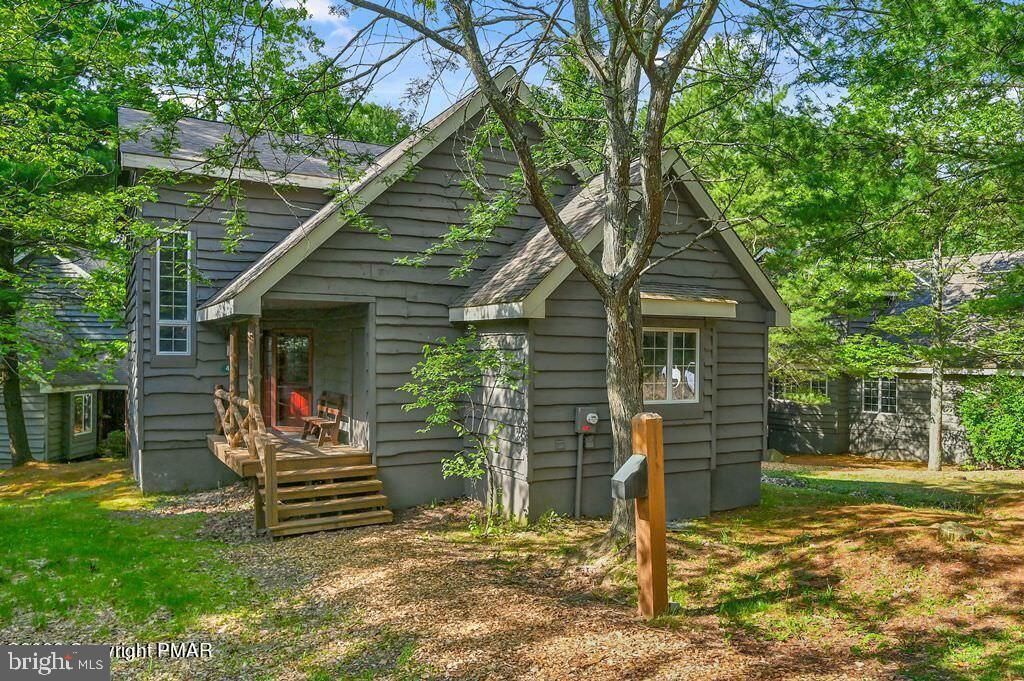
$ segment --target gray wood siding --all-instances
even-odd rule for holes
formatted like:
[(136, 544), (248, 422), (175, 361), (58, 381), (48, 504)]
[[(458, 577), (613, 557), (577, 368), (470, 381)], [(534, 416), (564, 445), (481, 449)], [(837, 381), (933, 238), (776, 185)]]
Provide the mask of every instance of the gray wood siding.
[[(489, 377), (483, 383), (475, 401), (477, 408), (473, 414), (480, 420), (480, 433), (497, 438), (496, 451), (489, 461), (493, 477), (489, 485), (492, 494), (500, 495), (500, 504), (506, 512), (519, 517), (528, 517), (529, 509), (528, 476), (529, 446), (529, 398), (531, 387), (528, 380), (516, 388), (505, 386)], [(517, 329), (503, 331), (495, 329), (493, 324), (482, 324), (479, 332), (482, 343), (487, 347), (499, 348), (512, 354), (516, 361), (529, 368), (530, 363), (528, 337), (528, 325), (524, 322), (515, 322)], [(468, 487), (470, 494), (484, 500), (482, 493), (474, 484)]]
[[(82, 458), (96, 453), (98, 440), (97, 418), (99, 405), (97, 391), (91, 391), (66, 393), (63, 401), (64, 405), (64, 420), (67, 425), (64, 430), (66, 434), (67, 452), (67, 459)], [(74, 401), (75, 395), (87, 394), (92, 396), (92, 408), (91, 423), (92, 427), (89, 432), (74, 435), (71, 427)]]
[[(862, 406), (862, 383), (858, 380), (850, 380), (850, 452), (890, 459), (927, 461), (928, 455), (928, 426), (930, 406), (930, 380), (928, 376), (900, 375), (898, 379), (897, 414), (882, 414), (864, 413)], [(961, 388), (956, 377), (947, 377), (944, 398), (944, 419), (943, 460), (950, 463), (961, 463), (969, 459), (969, 445), (955, 410), (955, 399)]]
[[(191, 357), (177, 358), (157, 355), (154, 343), (154, 256), (149, 248), (136, 259), (137, 299), (132, 303), (137, 314), (133, 352), (137, 375), (129, 384), (129, 402), (135, 428), (133, 452), (143, 452), (148, 464), (138, 460), (136, 473), (145, 490), (157, 491), (208, 486), (230, 478), (228, 470), (208, 453), (205, 436), (213, 429), (212, 390), (217, 383), (226, 383), (226, 335), (222, 329), (196, 324)], [(277, 188), (244, 182), (244, 200), (250, 235), (231, 253), (225, 252), (223, 241), (227, 205), (218, 199), (203, 207), (190, 206), (191, 196), (203, 193), (209, 185), (190, 183), (158, 188), (158, 201), (144, 205), (141, 216), (162, 225), (175, 220), (185, 222), (194, 239), (194, 264), (206, 280), (197, 284), (194, 298), (197, 306), (246, 268), (326, 202), (327, 196), (318, 190)]]
[(827, 453), (831, 454), (846, 453), (849, 449), (849, 426), (848, 383), (844, 377), (828, 379), (828, 402), (823, 404), (804, 404), (790, 400), (769, 399), (769, 410), (770, 446), (783, 452), (792, 453)]
[[(471, 275), (454, 280), (449, 277), (450, 268), (459, 262), (456, 255), (440, 254), (421, 267), (396, 266), (393, 259), (425, 249), (446, 233), (450, 224), (464, 224), (471, 199), (462, 188), (465, 140), (460, 132), (423, 159), (412, 177), (399, 181), (363, 211), (379, 226), (387, 229), (392, 237), (387, 240), (354, 227), (342, 228), (269, 291), (277, 298), (311, 293), (366, 297), (375, 300), (374, 335), (376, 417), (374, 455), (393, 506), (400, 507), (464, 494), (462, 481), (442, 479), (439, 460), (461, 447), (453, 432), (439, 429), (419, 434), (424, 414), (402, 410), (410, 397), (396, 389), (409, 380), (411, 368), (420, 360), (423, 346), (441, 337), (453, 337), (461, 332), (448, 321), (448, 304), (486, 267), (540, 218), (528, 202), (521, 202), (516, 216), (493, 234), (485, 254), (474, 263)], [(517, 167), (512, 153), (493, 146), (485, 151), (486, 183), (498, 188)], [(560, 186), (557, 191), (564, 194), (568, 187)], [(565, 174), (562, 182), (572, 181)]]
[(47, 446), (46, 450), (47, 460), (61, 460), (67, 458), (66, 445), (66, 435), (69, 425), (68, 413), (65, 404), (65, 395), (61, 393), (53, 393), (48, 395), (47, 406)]
[[(35, 459), (40, 460), (45, 460), (47, 439), (46, 434), (47, 395), (40, 393), (35, 386), (30, 385), (23, 388), (22, 393), (24, 413), (30, 448)], [(10, 449), (9, 434), (5, 410), (0, 409), (0, 466), (10, 466), (12, 460)]]
[[(764, 385), (767, 332), (765, 307), (740, 275), (716, 236), (655, 268), (642, 281), (710, 286), (738, 301), (736, 320), (645, 318), (646, 326), (698, 328), (701, 334), (701, 402), (697, 405), (650, 405), (650, 409), (663, 415), (670, 518), (705, 514), (716, 504), (711, 497), (711, 471), (721, 470), (720, 478), (729, 478), (734, 465), (754, 463), (758, 471), (765, 439)], [(571, 510), (575, 470), (574, 406), (595, 405), (607, 420), (605, 365), (606, 326), (603, 308), (591, 285), (576, 271), (548, 299), (545, 319), (531, 320), (534, 400), (531, 411), (532, 445), (530, 489), (530, 516), (537, 517), (550, 507), (562, 513)], [(610, 512), (609, 478), (612, 472), (612, 451), (606, 419), (584, 454), (583, 515), (600, 515)], [(685, 243), (699, 230), (692, 205), (683, 197), (672, 197), (666, 208), (664, 222), (667, 230), (683, 229), (690, 233), (661, 239), (655, 258)], [(749, 465), (741, 474), (750, 477)], [(748, 498), (734, 504), (752, 503)]]

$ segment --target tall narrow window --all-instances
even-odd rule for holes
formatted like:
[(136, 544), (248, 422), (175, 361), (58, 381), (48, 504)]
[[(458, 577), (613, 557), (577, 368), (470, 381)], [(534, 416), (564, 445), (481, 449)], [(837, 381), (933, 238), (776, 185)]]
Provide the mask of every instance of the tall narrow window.
[(88, 393), (74, 395), (73, 399), (72, 422), (72, 433), (75, 435), (84, 435), (92, 432), (93, 428), (93, 403), (92, 394)]
[(696, 402), (698, 398), (698, 331), (682, 329), (643, 329), (643, 394), (645, 402)]
[(897, 414), (898, 410), (898, 384), (896, 378), (880, 377), (863, 379), (863, 412), (878, 413)]
[(157, 323), (158, 353), (168, 355), (186, 355), (190, 353), (191, 293), (190, 260), (191, 243), (188, 233), (177, 233), (160, 240), (157, 251)]

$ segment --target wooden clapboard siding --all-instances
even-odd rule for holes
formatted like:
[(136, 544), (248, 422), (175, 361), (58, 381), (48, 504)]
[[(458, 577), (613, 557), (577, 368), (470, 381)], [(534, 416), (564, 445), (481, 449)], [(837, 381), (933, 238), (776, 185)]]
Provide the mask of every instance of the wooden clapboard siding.
[[(129, 437), (136, 477), (148, 492), (213, 486), (230, 478), (230, 473), (209, 454), (205, 438), (213, 429), (212, 395), (215, 384), (227, 382), (226, 336), (224, 330), (196, 324), (191, 357), (170, 359), (156, 354), (154, 306), (154, 249), (146, 248), (137, 255), (132, 266), (128, 305), (129, 319), (135, 320), (129, 331)], [(205, 280), (196, 284), (194, 302), (197, 306), (256, 260), (328, 201), (325, 192), (312, 189), (273, 187), (255, 183), (242, 183), (243, 202), (249, 227), (248, 234), (231, 253), (226, 252), (223, 243), (228, 204), (218, 199), (205, 206), (189, 205), (209, 190), (209, 183), (197, 181), (157, 188), (158, 199), (141, 207), (142, 217), (158, 224), (171, 224), (174, 220), (184, 221), (194, 241), (194, 263)]]
[[(24, 413), (30, 448), (35, 459), (45, 460), (47, 449), (47, 418), (48, 404), (47, 395), (40, 393), (37, 387), (31, 383), (22, 387), (22, 394)], [(0, 409), (0, 467), (9, 466), (12, 460), (9, 441), (9, 434), (5, 410)]]
[[(529, 429), (529, 402), (532, 388), (527, 374), (525, 383), (514, 388), (485, 379), (477, 396), (478, 414), (483, 424), (482, 433), (496, 438), (496, 453), (488, 460), (495, 479), (468, 486), (470, 493), (485, 501), (483, 485), (488, 483), (499, 494), (502, 508), (514, 516), (525, 517), (529, 516), (529, 495), (528, 476), (530, 436)], [(487, 347), (496, 347), (511, 354), (516, 360), (529, 368), (530, 361), (528, 324), (523, 320), (510, 324), (481, 324), (480, 339)]]
[[(397, 389), (409, 381), (411, 368), (421, 359), (423, 346), (442, 337), (452, 338), (461, 332), (448, 321), (448, 305), (460, 292), (540, 218), (532, 206), (524, 201), (507, 224), (497, 229), (469, 276), (452, 280), (449, 272), (458, 259), (448, 255), (437, 256), (418, 268), (396, 265), (394, 259), (426, 249), (444, 235), (452, 223), (464, 223), (472, 200), (462, 188), (466, 135), (477, 123), (472, 120), (467, 127), (426, 156), (410, 176), (397, 182), (363, 211), (377, 226), (388, 231), (390, 240), (351, 226), (343, 227), (269, 291), (276, 296), (310, 293), (374, 298), (375, 422), (374, 456), (393, 507), (400, 507), (464, 493), (462, 481), (443, 479), (439, 461), (462, 448), (459, 439), (448, 429), (435, 429), (421, 434), (424, 414), (402, 409), (411, 397)], [(485, 183), (498, 189), (517, 168), (514, 156), (494, 145), (485, 151)], [(564, 194), (573, 178), (565, 173), (555, 192)]]
[(849, 449), (849, 423), (850, 409), (848, 401), (849, 387), (846, 377), (830, 377), (828, 383), (828, 402), (820, 404), (804, 404), (790, 400), (769, 399), (769, 414), (770, 446), (783, 452), (798, 453), (846, 453)]
[[(61, 430), (64, 436), (65, 450), (62, 454), (61, 458), (73, 459), (86, 457), (96, 454), (98, 442), (98, 421), (99, 411), (98, 393), (95, 389), (85, 391), (76, 391), (65, 393), (62, 400), (63, 412), (62, 420), (64, 425)], [(74, 398), (78, 395), (91, 395), (92, 403), (92, 429), (88, 432), (77, 434), (73, 433), (72, 425)]]
[[(694, 405), (650, 405), (650, 409), (664, 415), (665, 460), (670, 516), (706, 514), (712, 506), (724, 508), (752, 502), (746, 498), (724, 496), (717, 505), (710, 495), (712, 475), (727, 477), (733, 474), (733, 465), (759, 462), (763, 452), (765, 427), (764, 413), (765, 357), (767, 338), (766, 311), (716, 236), (653, 269), (642, 280), (646, 283), (689, 284), (716, 288), (738, 302), (736, 320), (646, 318), (645, 325), (699, 328), (701, 341), (700, 368), (701, 403)], [(603, 308), (592, 286), (576, 271), (548, 298), (545, 319), (531, 320), (531, 353), (533, 361), (531, 413), (530, 515), (536, 517), (551, 507), (562, 513), (571, 511), (576, 459), (573, 419), (575, 406), (594, 405), (607, 420), (605, 361), (606, 327)], [(584, 450), (583, 515), (604, 514), (610, 512), (609, 478), (613, 471), (610, 435), (606, 419), (591, 446)], [(691, 239), (700, 229), (694, 208), (685, 196), (673, 194), (665, 207), (665, 230), (683, 229), (689, 233), (662, 239), (653, 257), (669, 253)], [(758, 476), (760, 465), (737, 468), (737, 474)]]

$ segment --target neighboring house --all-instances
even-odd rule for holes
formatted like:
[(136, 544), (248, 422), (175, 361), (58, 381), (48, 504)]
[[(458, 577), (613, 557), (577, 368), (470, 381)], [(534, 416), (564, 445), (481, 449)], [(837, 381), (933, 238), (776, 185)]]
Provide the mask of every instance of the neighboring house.
[[(408, 381), (426, 343), (461, 334), (470, 323), (489, 341), (516, 352), (530, 367), (529, 383), (520, 389), (490, 391), (484, 420), (502, 429), (494, 483), (511, 513), (534, 518), (550, 509), (566, 514), (573, 509), (576, 452), (575, 407), (594, 406), (603, 417), (596, 434), (585, 439), (582, 505), (585, 516), (610, 512), (611, 446), (607, 420), (604, 313), (597, 294), (559, 249), (533, 207), (524, 201), (506, 226), (498, 229), (466, 278), (451, 279), (455, 255), (437, 255), (422, 267), (396, 266), (393, 259), (428, 248), (454, 223), (464, 222), (471, 199), (463, 189), (464, 148), (482, 118), (483, 97), (478, 93), (462, 99), (404, 141), (387, 150), (368, 147), (377, 157), (347, 189), (344, 207), (329, 202), (325, 190), (334, 180), (326, 164), (271, 155), (263, 138), (252, 142), (268, 173), (247, 171), (245, 204), (252, 234), (234, 254), (222, 251), (222, 202), (194, 216), (186, 195), (209, 186), (196, 162), (202, 149), (184, 146), (165, 157), (145, 135), (122, 149), (122, 163), (141, 174), (153, 167), (173, 167), (195, 173), (184, 185), (159, 187), (159, 200), (142, 208), (148, 219), (187, 219), (191, 248), (165, 244), (139, 253), (132, 278), (131, 319), (130, 443), (136, 476), (145, 491), (207, 488), (257, 470), (236, 463), (214, 431), (214, 385), (229, 383), (229, 366), (247, 376), (262, 376), (257, 394), (270, 430), (289, 431), (325, 390), (347, 395), (352, 443), (374, 467), (372, 483), (390, 507), (406, 507), (439, 499), (480, 494), (476, 486), (442, 476), (440, 460), (459, 450), (462, 442), (450, 431), (421, 432), (424, 414), (402, 410), (409, 397), (396, 389)], [(672, 154), (665, 165), (672, 183), (664, 218), (666, 230), (703, 232), (702, 217), (721, 222), (722, 230), (642, 278), (647, 405), (665, 417), (668, 517), (691, 517), (759, 502), (760, 464), (767, 437), (766, 357), (768, 327), (789, 322), (787, 308), (684, 162)], [(589, 249), (598, 253), (602, 234), (601, 179), (582, 180), (567, 167), (556, 190), (564, 219)], [(496, 189), (517, 167), (513, 154), (494, 145), (485, 151), (486, 180)], [(217, 140), (230, 132), (222, 124), (186, 119), (178, 141)], [(188, 258), (206, 280), (198, 282), (155, 274), (165, 258)], [(352, 206), (390, 232), (389, 240), (351, 223)], [(665, 237), (656, 252), (664, 255), (691, 236)], [(122, 111), (122, 127), (145, 119), (139, 112)], [(168, 295), (178, 295), (183, 307), (157, 306)], [(245, 343), (229, 340), (251, 332), (252, 362)], [(323, 512), (304, 526), (327, 527)]]
[[(930, 400), (930, 368), (918, 367), (899, 372), (896, 376), (861, 379), (841, 374), (835, 377), (822, 376), (801, 386), (784, 385), (774, 377), (770, 381), (770, 446), (783, 452), (832, 454), (839, 453), (865, 454), (882, 458), (927, 461)], [(962, 464), (970, 458), (970, 448), (956, 409), (956, 399), (963, 391), (963, 378), (990, 375), (996, 370), (991, 367), (947, 367), (943, 408), (943, 461)], [(947, 304), (954, 305), (976, 298), (984, 289), (984, 276), (1024, 266), (1024, 251), (983, 253), (966, 259), (960, 272), (952, 278), (946, 292)], [(928, 304), (928, 295), (922, 294), (894, 306), (893, 311), (899, 313), (913, 307)], [(812, 393), (826, 399), (804, 404), (785, 395)], [(862, 332), (868, 324), (858, 324), (855, 329)]]
[[(48, 383), (23, 382), (22, 391), (25, 418), (30, 447), (34, 458), (41, 461), (65, 461), (96, 455), (99, 443), (112, 431), (125, 429), (125, 400), (127, 381), (127, 362), (120, 362), (110, 368), (95, 372), (82, 371), (57, 373)], [(46, 284), (46, 294), (57, 301), (55, 314), (67, 342), (83, 339), (98, 342), (125, 340), (125, 329), (83, 309), (81, 296), (75, 291), (74, 280), (86, 277), (88, 264), (47, 257), (33, 262), (32, 267), (38, 271), (45, 271), (51, 282), (60, 281), (71, 284)], [(0, 407), (0, 467), (9, 466), (12, 460), (5, 411)], [(55, 366), (51, 358), (45, 362), (50, 369)]]

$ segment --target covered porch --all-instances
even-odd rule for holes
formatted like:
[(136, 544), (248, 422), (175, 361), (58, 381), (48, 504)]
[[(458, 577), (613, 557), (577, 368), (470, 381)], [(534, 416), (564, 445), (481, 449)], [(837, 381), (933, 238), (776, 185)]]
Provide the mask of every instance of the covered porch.
[[(217, 385), (213, 397), (217, 426), (207, 439), (210, 452), (239, 476), (250, 480), (254, 493), (255, 523), (275, 537), (386, 522), (392, 519), (372, 455), (372, 357), (368, 343), (370, 312), (369, 304), (322, 302), (299, 307), (286, 301), (269, 301), (261, 315), (229, 320), (226, 325), (228, 386)], [(308, 438), (310, 426), (327, 428), (323, 436)], [(311, 423), (318, 419), (327, 425)]]

